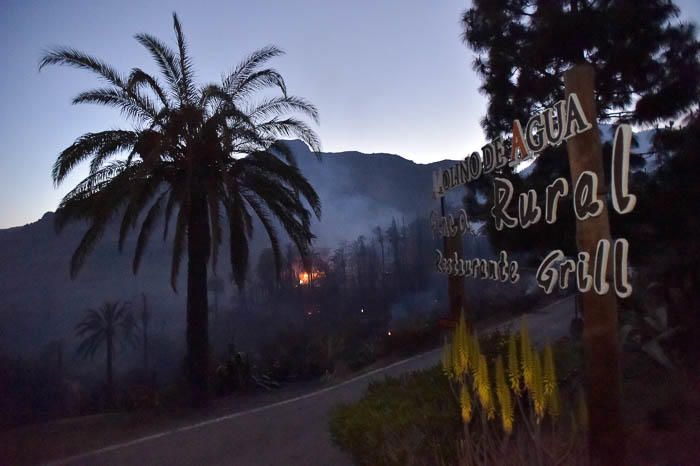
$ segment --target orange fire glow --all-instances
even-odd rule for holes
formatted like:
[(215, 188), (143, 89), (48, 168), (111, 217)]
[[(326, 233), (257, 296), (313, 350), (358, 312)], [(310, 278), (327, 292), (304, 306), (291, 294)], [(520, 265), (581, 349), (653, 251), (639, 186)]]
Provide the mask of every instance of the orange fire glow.
[(300, 271), (297, 275), (298, 277), (298, 281), (299, 285), (308, 285), (312, 282), (314, 282), (319, 279), (325, 277), (325, 272), (314, 268), (311, 272), (304, 271)]

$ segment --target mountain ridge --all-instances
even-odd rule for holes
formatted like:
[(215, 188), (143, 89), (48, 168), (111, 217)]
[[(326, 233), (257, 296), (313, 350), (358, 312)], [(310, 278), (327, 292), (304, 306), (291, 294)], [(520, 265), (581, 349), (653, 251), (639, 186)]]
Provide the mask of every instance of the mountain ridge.
[[(180, 332), (184, 327), (184, 272), (180, 274), (178, 295), (173, 292), (169, 285), (171, 241), (163, 242), (157, 228), (144, 255), (141, 269), (137, 275), (132, 275), (131, 260), (137, 233), (131, 232), (120, 254), (117, 247), (119, 220), (114, 219), (76, 279), (71, 280), (68, 274), (70, 258), (85, 230), (85, 224), (69, 224), (60, 234), (55, 231), (53, 219), (56, 213), (49, 211), (33, 222), (0, 230), (0, 314), (6, 330), (0, 333), (0, 348), (8, 354), (39, 350), (37, 342), (47, 343), (52, 339), (71, 334), (81, 312), (106, 300), (129, 300), (146, 291), (160, 307), (177, 313), (178, 317), (165, 324)], [(302, 141), (290, 141), (298, 166), (318, 192), (323, 204), (321, 221), (313, 221), (312, 230), (317, 237), (315, 248), (334, 247), (340, 242), (354, 240), (361, 234), (368, 235), (375, 226), (387, 227), (393, 218), (409, 220), (417, 215), (427, 215), (435, 202), (431, 198), (431, 172), (447, 162), (420, 164), (394, 154), (367, 154), (356, 151), (323, 153), (320, 162)], [(255, 230), (251, 250), (258, 251), (267, 246), (267, 238), (259, 225)], [(226, 260), (220, 260), (219, 275), (226, 277), (229, 272)], [(257, 265), (257, 253), (252, 253), (251, 269)], [(221, 257), (226, 257), (227, 250), (222, 248)]]

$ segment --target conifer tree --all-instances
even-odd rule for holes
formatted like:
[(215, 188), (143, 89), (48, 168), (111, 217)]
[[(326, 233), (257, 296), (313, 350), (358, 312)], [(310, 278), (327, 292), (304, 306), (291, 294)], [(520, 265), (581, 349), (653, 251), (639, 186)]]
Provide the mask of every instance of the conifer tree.
[(563, 98), (562, 73), (576, 63), (590, 62), (596, 70), (597, 105), (600, 120), (615, 122), (621, 119), (640, 124), (648, 124), (670, 119), (680, 120), (700, 102), (700, 63), (698, 59), (700, 44), (696, 38), (696, 25), (680, 22), (678, 7), (670, 0), (652, 0), (641, 2), (617, 0), (474, 0), (472, 7), (463, 14), (464, 40), (475, 53), (472, 65), (482, 79), (481, 91), (489, 97), (487, 113), (481, 123), (489, 138), (509, 133), (514, 118), (522, 120)]

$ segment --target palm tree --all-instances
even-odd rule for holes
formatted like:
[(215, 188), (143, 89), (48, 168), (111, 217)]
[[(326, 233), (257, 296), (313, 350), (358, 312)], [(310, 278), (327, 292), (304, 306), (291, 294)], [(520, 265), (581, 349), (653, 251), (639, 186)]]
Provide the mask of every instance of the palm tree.
[(84, 318), (75, 326), (76, 334), (81, 340), (77, 350), (78, 354), (85, 358), (92, 358), (100, 347), (106, 346), (107, 401), (111, 403), (113, 396), (113, 364), (115, 343), (131, 342), (135, 325), (133, 316), (126, 303), (114, 302), (106, 302), (98, 309), (87, 309)]
[[(58, 229), (70, 221), (87, 220), (90, 225), (72, 257), (69, 271), (74, 277), (114, 216), (121, 215), (119, 242), (120, 250), (129, 231), (141, 223), (132, 263), (135, 274), (158, 219), (164, 217), (164, 240), (174, 217), (172, 249), (171, 286), (175, 291), (182, 258), (187, 253), (187, 364), (193, 404), (197, 405), (206, 400), (208, 364), (207, 265), (215, 267), (224, 232), (227, 228), (233, 280), (241, 287), (245, 281), (254, 214), (260, 220), (269, 237), (278, 269), (281, 262), (276, 219), (305, 258), (313, 237), (310, 231), (311, 210), (320, 218), (319, 196), (297, 168), (291, 150), (279, 138), (297, 136), (319, 154), (318, 137), (303, 119), (288, 114), (299, 114), (318, 122), (317, 108), (303, 99), (288, 95), (283, 78), (275, 69), (263, 67), (267, 61), (283, 53), (270, 45), (251, 54), (216, 84), (196, 86), (192, 63), (179, 20), (173, 15), (177, 47), (174, 51), (149, 33), (134, 36), (151, 53), (161, 73), (158, 78), (136, 67), (126, 76), (100, 60), (70, 48), (50, 49), (40, 61), (40, 69), (48, 65), (66, 65), (95, 72), (107, 86), (78, 94), (73, 103), (94, 103), (118, 108), (134, 124), (131, 130), (110, 130), (84, 134), (58, 156), (53, 168), (53, 180), (58, 186), (79, 163), (90, 160), (90, 174), (62, 199), (57, 214)], [(282, 95), (264, 97), (251, 101), (257, 91), (276, 89)]]

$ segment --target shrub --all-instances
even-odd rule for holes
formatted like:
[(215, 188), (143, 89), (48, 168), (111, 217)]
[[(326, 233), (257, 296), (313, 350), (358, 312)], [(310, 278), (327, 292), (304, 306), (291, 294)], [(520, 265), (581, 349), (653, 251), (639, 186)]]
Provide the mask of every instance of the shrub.
[(215, 373), (215, 384), (217, 395), (220, 396), (227, 395), (235, 391), (248, 389), (252, 384), (252, 376), (250, 360), (248, 353), (239, 352), (230, 355), (227, 359), (217, 366)]
[(479, 340), (469, 332), (462, 319), (445, 350), (442, 369), (434, 368), (371, 384), (363, 398), (354, 404), (340, 406), (332, 412), (330, 427), (332, 439), (360, 465), (450, 465), (469, 466), (476, 465), (575, 464), (584, 456), (586, 415), (585, 403), (579, 390), (572, 390), (572, 386), (561, 383), (561, 374), (567, 379), (580, 367), (580, 350), (568, 339), (540, 351), (534, 348), (524, 327), (519, 334), (493, 333)]
[(349, 347), (339, 355), (340, 359), (345, 362), (352, 371), (357, 371), (373, 363), (377, 360), (377, 353), (375, 345), (371, 342), (363, 342), (354, 347)]
[(456, 458), (457, 450), (456, 443), (444, 440), (456, 437), (461, 429), (458, 404), (449, 394), (450, 386), (446, 377), (438, 367), (425, 371), (417, 372), (371, 384), (363, 398), (356, 403), (338, 406), (331, 414), (330, 429), (334, 442), (351, 455), (355, 464), (362, 465), (404, 466), (414, 464), (424, 465), (437, 464), (439, 458)]
[(314, 339), (305, 331), (293, 328), (289, 328), (281, 332), (270, 342), (261, 348), (263, 371), (271, 373), (276, 380), (281, 381), (288, 379), (306, 379), (320, 377), (328, 368), (328, 362), (325, 355), (326, 349), (321, 341)]
[(432, 349), (441, 342), (441, 330), (437, 323), (437, 317), (433, 314), (429, 315), (418, 315), (411, 318), (405, 318), (395, 321), (391, 327), (391, 336), (384, 334), (385, 350), (386, 354), (394, 354), (402, 356), (406, 356), (417, 352)]

